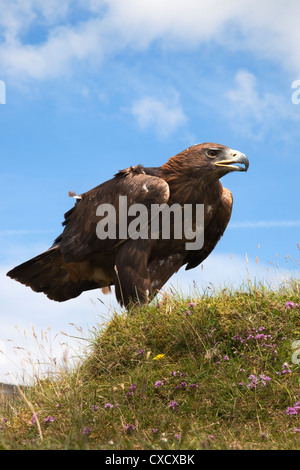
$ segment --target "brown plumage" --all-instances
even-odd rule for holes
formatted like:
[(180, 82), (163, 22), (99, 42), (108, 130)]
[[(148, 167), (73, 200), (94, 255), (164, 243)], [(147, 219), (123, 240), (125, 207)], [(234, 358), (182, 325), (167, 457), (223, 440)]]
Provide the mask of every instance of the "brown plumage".
[[(16, 280), (30, 287), (36, 292), (43, 292), (51, 299), (58, 301), (65, 301), (80, 295), (83, 291), (100, 288), (106, 292), (114, 285), (117, 300), (123, 305), (127, 306), (131, 303), (147, 303), (175, 272), (184, 265), (189, 269), (196, 267), (211, 253), (225, 230), (230, 218), (232, 209), (232, 196), (230, 191), (222, 187), (219, 178), (232, 171), (247, 171), (249, 164), (244, 154), (221, 145), (212, 143), (205, 143), (192, 146), (171, 158), (161, 167), (145, 168), (140, 165), (119, 171), (114, 178), (81, 195), (77, 196), (75, 206), (65, 214), (64, 230), (49, 250), (22, 264), (11, 270), (7, 275)], [(178, 204), (183, 208), (185, 204), (204, 204), (204, 243), (201, 249), (193, 250), (186, 250), (187, 239), (184, 235), (179, 239), (174, 238), (171, 226), (169, 239), (162, 239), (160, 232), (158, 238), (123, 238), (118, 236), (121, 223), (119, 216), (119, 196), (127, 196), (127, 205), (144, 204), (149, 212), (153, 204)], [(96, 213), (98, 205), (111, 204), (116, 210), (116, 238), (98, 239), (96, 228), (100, 218)], [(128, 216), (128, 225), (135, 218)], [(193, 228), (196, 222), (193, 212)]]

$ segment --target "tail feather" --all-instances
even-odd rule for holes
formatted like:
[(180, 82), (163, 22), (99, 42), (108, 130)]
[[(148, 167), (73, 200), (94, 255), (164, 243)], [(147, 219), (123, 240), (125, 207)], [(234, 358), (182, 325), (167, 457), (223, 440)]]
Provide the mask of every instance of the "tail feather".
[(61, 302), (76, 297), (86, 290), (94, 289), (100, 286), (91, 281), (84, 281), (75, 282), (71, 277), (64, 265), (62, 255), (58, 246), (54, 246), (45, 252), (14, 268), (6, 274), (7, 276), (29, 287), (36, 292), (42, 292), (46, 294), (49, 299)]

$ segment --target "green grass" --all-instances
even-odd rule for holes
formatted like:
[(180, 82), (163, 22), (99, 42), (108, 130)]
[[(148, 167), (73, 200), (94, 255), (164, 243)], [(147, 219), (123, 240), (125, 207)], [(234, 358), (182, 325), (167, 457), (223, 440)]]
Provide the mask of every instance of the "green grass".
[(0, 407), (0, 449), (186, 449), (299, 449), (300, 425), (300, 408), (297, 414), (287, 414), (286, 410), (300, 400), (299, 389), (300, 366), (292, 360), (294, 342), (300, 339), (300, 307), (286, 307), (287, 301), (300, 305), (300, 283), (294, 280), (288, 287), (274, 291), (250, 283), (240, 291), (225, 290), (212, 294), (185, 299), (175, 294), (164, 297), (159, 306), (153, 305), (133, 309), (130, 313), (115, 315), (108, 324), (91, 333), (90, 344), (85, 358), (70, 371), (58, 367), (55, 375), (47, 379), (36, 379), (35, 384), (12, 400), (4, 400)]

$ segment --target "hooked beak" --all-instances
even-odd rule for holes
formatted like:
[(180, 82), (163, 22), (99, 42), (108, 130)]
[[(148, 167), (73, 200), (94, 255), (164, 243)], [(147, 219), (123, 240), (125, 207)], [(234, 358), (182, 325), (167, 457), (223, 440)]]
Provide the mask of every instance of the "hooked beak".
[(230, 172), (231, 171), (247, 171), (249, 167), (249, 161), (247, 157), (242, 153), (236, 150), (229, 149), (227, 153), (227, 154), (229, 158), (215, 163), (216, 166), (228, 168)]

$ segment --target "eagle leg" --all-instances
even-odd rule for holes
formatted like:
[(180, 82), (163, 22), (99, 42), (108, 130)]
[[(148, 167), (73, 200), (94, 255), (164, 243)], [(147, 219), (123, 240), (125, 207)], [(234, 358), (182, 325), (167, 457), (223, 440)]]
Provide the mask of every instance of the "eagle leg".
[(116, 257), (114, 269), (114, 278), (115, 292), (118, 302), (122, 305), (128, 308), (131, 304), (147, 304), (149, 301), (149, 296), (151, 287), (149, 271), (147, 265), (150, 251), (149, 240), (129, 240), (120, 248)]

